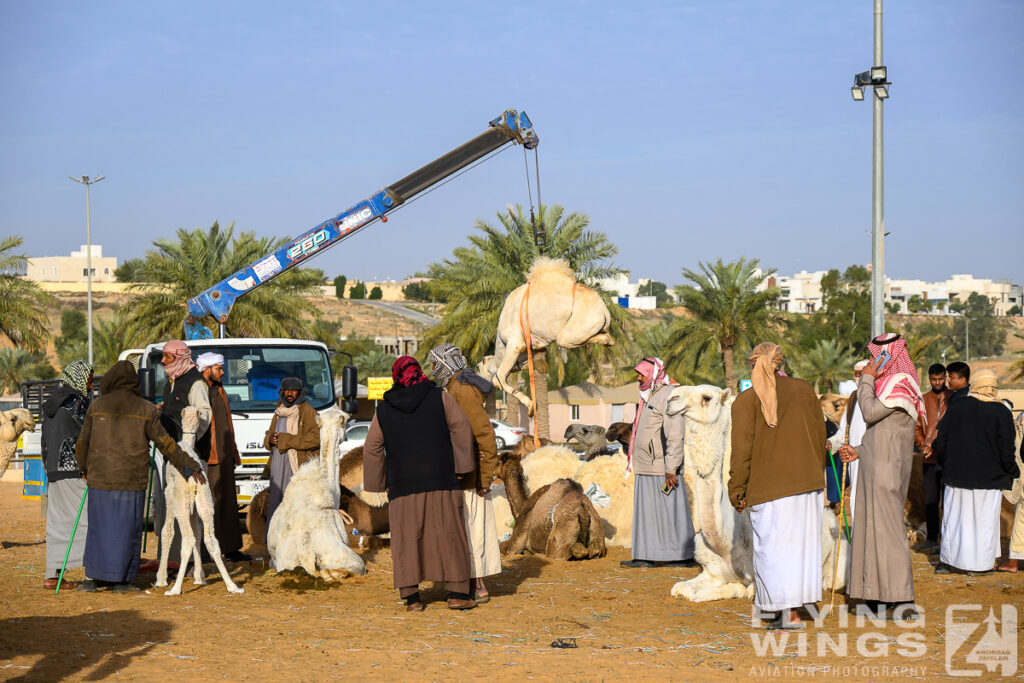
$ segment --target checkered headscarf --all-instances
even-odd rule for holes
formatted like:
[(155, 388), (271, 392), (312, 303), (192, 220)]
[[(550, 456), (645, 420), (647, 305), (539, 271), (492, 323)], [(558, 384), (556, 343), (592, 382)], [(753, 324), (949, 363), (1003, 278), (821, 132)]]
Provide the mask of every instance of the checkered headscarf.
[(68, 387), (84, 397), (87, 393), (87, 387), (89, 378), (93, 373), (93, 366), (84, 360), (76, 360), (65, 366), (58, 382)]
[(443, 343), (430, 351), (429, 359), (434, 365), (434, 378), (439, 386), (446, 387), (451, 379), (460, 371), (467, 367), (467, 362), (459, 348), (449, 343)]

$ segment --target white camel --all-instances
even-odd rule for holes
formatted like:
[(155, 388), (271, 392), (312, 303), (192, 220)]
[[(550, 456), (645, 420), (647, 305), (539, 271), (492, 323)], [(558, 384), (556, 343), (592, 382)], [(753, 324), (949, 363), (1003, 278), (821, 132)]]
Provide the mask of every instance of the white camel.
[[(684, 480), (695, 533), (695, 559), (704, 569), (696, 578), (675, 583), (671, 591), (673, 596), (680, 596), (695, 602), (739, 598), (754, 598), (752, 529), (748, 511), (738, 515), (727, 497), (731, 452), (731, 407), (734, 397), (728, 390), (708, 385), (677, 387), (671, 394), (667, 410), (669, 414), (684, 414), (686, 425), (684, 448)], [(839, 533), (839, 525), (834, 515), (826, 510), (823, 515), (821, 532), (822, 552), (822, 587), (828, 591), (832, 588), (835, 541)], [(839, 572), (835, 588), (844, 589), (849, 568), (849, 546), (841, 543)]]
[[(531, 349), (536, 351), (543, 350), (553, 343), (564, 349), (575, 348), (590, 344), (614, 345), (614, 341), (608, 333), (611, 316), (601, 296), (592, 289), (578, 283), (572, 270), (565, 260), (537, 257), (527, 276), (527, 283), (515, 289), (507, 296), (499, 318), (494, 356), (485, 358), (481, 366), (485, 370), (484, 375), (512, 394), (532, 411), (533, 402), (508, 381), (509, 373), (526, 362), (527, 340), (523, 330), (528, 330)], [(523, 300), (528, 301), (524, 311)]]
[(339, 510), (340, 490), (338, 482), (338, 446), (347, 417), (345, 413), (332, 409), (318, 415), (321, 439), (320, 457), (301, 466), (291, 479), (284, 493), (283, 500), (271, 519), (267, 534), (267, 544), (275, 571), (283, 571), (301, 567), (312, 576), (318, 576), (327, 581), (339, 580), (351, 574), (360, 575), (366, 572), (364, 560), (348, 546), (348, 535)]
[[(193, 584), (206, 585), (197, 538), (200, 534), (198, 522), (201, 517), (203, 524), (202, 538), (222, 577), (229, 593), (239, 594), (245, 591), (233, 582), (223, 562), (214, 527), (214, 504), (211, 490), (208, 483), (200, 484), (190, 477), (186, 479), (176, 467), (168, 466), (166, 470), (167, 483), (164, 491), (167, 513), (161, 533), (162, 547), (156, 583), (157, 587), (167, 586), (169, 552), (173, 541), (174, 525), (176, 521), (181, 532), (181, 548), (180, 567), (174, 586), (165, 595), (180, 595), (190, 559), (194, 561)], [(195, 462), (194, 470), (203, 471), (194, 449), (197, 428), (200, 420), (198, 409), (190, 406), (183, 409), (181, 414), (183, 435), (179, 445)]]
[(35, 421), (29, 410), (22, 408), (17, 408), (7, 411), (0, 411), (0, 479), (4, 475), (17, 449), (17, 443), (21, 434), (25, 432), (34, 432)]

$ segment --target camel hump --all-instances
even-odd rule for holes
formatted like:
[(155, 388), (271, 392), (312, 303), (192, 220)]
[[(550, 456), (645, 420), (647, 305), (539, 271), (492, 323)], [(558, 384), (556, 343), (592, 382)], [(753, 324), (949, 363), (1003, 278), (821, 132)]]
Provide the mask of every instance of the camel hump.
[(530, 270), (527, 275), (527, 282), (531, 284), (540, 279), (555, 276), (562, 277), (570, 279), (574, 284), (576, 280), (575, 275), (568, 262), (563, 259), (553, 259), (549, 257), (539, 256), (535, 260)]

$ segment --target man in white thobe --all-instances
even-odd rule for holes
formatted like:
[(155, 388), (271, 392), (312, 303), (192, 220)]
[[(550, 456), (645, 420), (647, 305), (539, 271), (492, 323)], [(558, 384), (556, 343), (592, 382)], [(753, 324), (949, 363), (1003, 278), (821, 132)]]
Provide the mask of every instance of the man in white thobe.
[(957, 391), (952, 396), (932, 446), (942, 468), (945, 486), (939, 563), (935, 570), (937, 574), (948, 574), (957, 571), (971, 574), (991, 571), (1000, 554), (1000, 513), (1003, 490), (1009, 490), (1020, 473), (1015, 456), (1015, 433), (1011, 412), (998, 399), (996, 374), (987, 370), (977, 373), (968, 393)]
[(728, 487), (730, 501), (739, 513), (749, 506), (753, 534), (754, 604), (761, 613), (777, 613), (768, 628), (799, 629), (804, 627), (797, 609), (820, 600), (822, 589), (821, 525), (824, 506), (825, 427), (818, 398), (810, 384), (802, 380), (779, 375), (783, 357), (781, 347), (771, 343), (761, 343), (748, 356), (752, 369), (752, 388), (740, 394), (732, 406), (732, 453)]

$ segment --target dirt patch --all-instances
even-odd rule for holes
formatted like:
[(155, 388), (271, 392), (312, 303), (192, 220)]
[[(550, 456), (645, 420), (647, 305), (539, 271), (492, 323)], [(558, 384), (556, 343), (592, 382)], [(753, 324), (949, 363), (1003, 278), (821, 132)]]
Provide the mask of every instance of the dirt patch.
[[(428, 587), (423, 596), (431, 602), (424, 613), (407, 614), (391, 584), (391, 554), (388, 548), (365, 551), (369, 574), (332, 585), (299, 572), (269, 573), (263, 561), (229, 567), (246, 594), (230, 597), (217, 575), (203, 588), (186, 579), (183, 596), (167, 597), (151, 586), (153, 575), (139, 576), (144, 592), (133, 595), (66, 593), (57, 596), (41, 588), (44, 557), (43, 526), (37, 501), (22, 501), (18, 483), (2, 482), (0, 496), (5, 522), (1, 537), (7, 547), (0, 551), (0, 678), (43, 680), (118, 677), (153, 680), (226, 678), (240, 680), (316, 680), (357, 677), (429, 680), (475, 677), (592, 680), (603, 678), (729, 680), (748, 677), (846, 679), (906, 678), (928, 680), (944, 677), (946, 605), (975, 603), (986, 607), (975, 614), (978, 622), (1001, 604), (1024, 604), (1024, 575), (993, 574), (976, 578), (935, 576), (923, 555), (913, 555), (918, 600), (926, 612), (926, 626), (919, 628), (838, 626), (837, 616), (827, 619), (825, 628), (808, 630), (809, 655), (798, 657), (794, 633), (785, 652), (758, 656), (751, 637), (764, 638), (766, 632), (752, 627), (748, 600), (695, 604), (669, 596), (674, 581), (695, 576), (698, 569), (624, 569), (618, 565), (628, 552), (613, 547), (605, 559), (556, 564), (536, 555), (506, 560), (502, 576), (490, 579), (492, 601), (464, 614), (444, 609), (442, 589)], [(823, 632), (838, 642), (845, 636), (850, 652), (844, 657), (817, 655), (818, 636)], [(898, 654), (899, 638), (914, 633), (922, 644), (909, 658)], [(552, 648), (558, 638), (575, 639), (576, 648)], [(954, 663), (962, 665), (969, 646), (960, 648)], [(249, 546), (246, 551), (265, 558), (265, 548)], [(69, 572), (73, 580), (83, 577), (79, 568)], [(888, 656), (872, 656), (887, 647)], [(149, 536), (150, 557), (156, 540)], [(858, 653), (857, 638), (866, 637)]]

